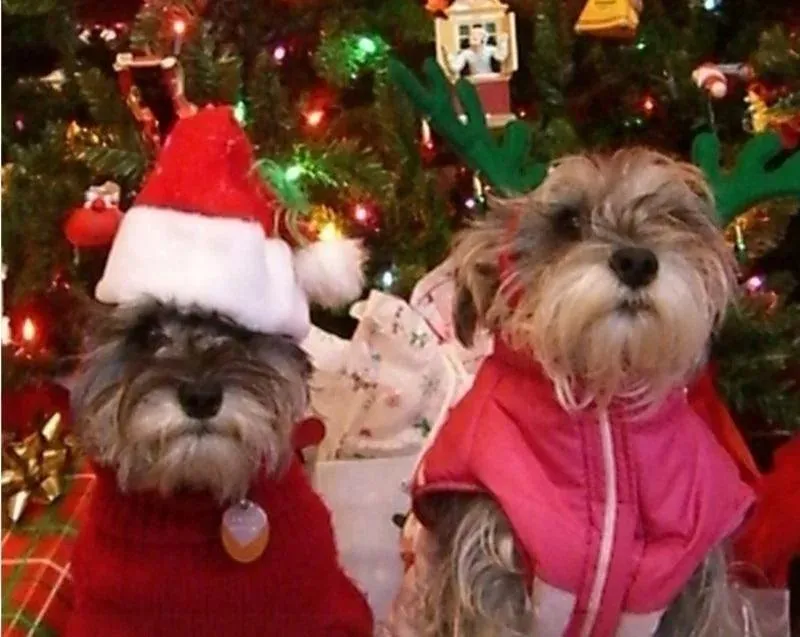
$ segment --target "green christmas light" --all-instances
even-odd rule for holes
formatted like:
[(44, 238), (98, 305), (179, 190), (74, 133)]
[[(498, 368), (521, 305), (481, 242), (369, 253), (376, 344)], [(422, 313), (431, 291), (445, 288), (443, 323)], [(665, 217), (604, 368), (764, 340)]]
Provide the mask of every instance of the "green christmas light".
[(359, 38), (357, 45), (360, 51), (366, 55), (370, 55), (374, 54), (377, 50), (377, 46), (376, 42), (372, 39), (366, 36), (363, 36)]
[(298, 164), (294, 164), (288, 167), (285, 173), (285, 177), (287, 181), (292, 182), (296, 181), (302, 175), (303, 171), (303, 167)]
[(239, 100), (235, 105), (234, 110), (234, 116), (237, 122), (241, 124), (246, 124), (247, 113), (246, 106), (243, 100)]

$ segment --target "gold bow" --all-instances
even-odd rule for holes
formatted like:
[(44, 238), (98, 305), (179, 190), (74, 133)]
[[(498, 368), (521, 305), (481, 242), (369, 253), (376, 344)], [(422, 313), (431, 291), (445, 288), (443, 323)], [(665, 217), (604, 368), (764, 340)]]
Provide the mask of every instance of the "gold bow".
[(71, 434), (65, 434), (63, 419), (60, 413), (56, 413), (46, 420), (40, 429), (21, 440), (5, 443), (2, 450), (3, 466), (2, 477), (3, 516), (13, 524), (20, 520), (28, 503), (32, 501), (50, 505), (63, 494), (63, 477), (75, 452), (75, 440)]

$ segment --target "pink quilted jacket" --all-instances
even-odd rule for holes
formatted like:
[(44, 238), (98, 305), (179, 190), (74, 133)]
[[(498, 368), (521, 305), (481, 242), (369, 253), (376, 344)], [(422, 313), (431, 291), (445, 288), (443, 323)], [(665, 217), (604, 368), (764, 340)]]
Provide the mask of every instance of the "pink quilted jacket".
[(555, 400), (552, 385), (535, 364), (498, 342), (495, 353), (483, 363), (472, 389), (453, 410), (423, 458), (413, 481), (414, 512), (426, 524), (425, 495), (445, 491), (469, 491), (489, 493), (507, 514), (526, 560), (537, 611), (537, 637), (642, 637), (653, 633), (665, 608), (677, 595), (710, 550), (739, 526), (753, 499), (751, 491), (739, 478), (737, 468), (702, 421), (690, 409), (683, 391), (674, 392), (654, 414), (633, 419), (620, 406), (600, 414), (591, 410), (573, 414), (565, 412)]

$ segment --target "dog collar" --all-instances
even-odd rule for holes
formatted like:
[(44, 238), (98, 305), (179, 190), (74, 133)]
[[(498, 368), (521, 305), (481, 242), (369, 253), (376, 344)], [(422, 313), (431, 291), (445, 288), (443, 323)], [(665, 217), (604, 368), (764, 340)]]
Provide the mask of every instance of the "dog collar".
[(249, 563), (259, 558), (263, 553), (269, 541), (269, 522), (267, 514), (263, 508), (251, 500), (245, 499), (228, 507), (223, 514), (220, 530), (221, 539), (224, 549), (231, 558), (240, 563)]

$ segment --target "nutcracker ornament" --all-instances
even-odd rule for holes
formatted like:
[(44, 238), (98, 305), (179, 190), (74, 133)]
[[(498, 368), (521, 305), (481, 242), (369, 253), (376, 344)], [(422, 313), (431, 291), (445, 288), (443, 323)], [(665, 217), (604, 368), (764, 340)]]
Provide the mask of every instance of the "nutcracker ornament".
[(442, 11), (443, 17), (437, 17), (435, 23), (437, 51), (437, 59), (452, 84), (463, 76), (475, 86), (489, 126), (501, 127), (515, 118), (511, 110), (509, 81), (518, 67), (515, 15), (507, 6), (498, 0), (458, 0)]
[(163, 57), (152, 55), (142, 55), (126, 52), (117, 55), (114, 68), (117, 73), (121, 92), (135, 119), (140, 123), (145, 140), (154, 152), (160, 148), (159, 123), (151, 109), (146, 106), (142, 100), (141, 93), (135, 82), (134, 71), (141, 69), (160, 68), (178, 119), (188, 117), (196, 113), (197, 107), (188, 100), (184, 93), (184, 82), (183, 73), (176, 57), (172, 56)]

